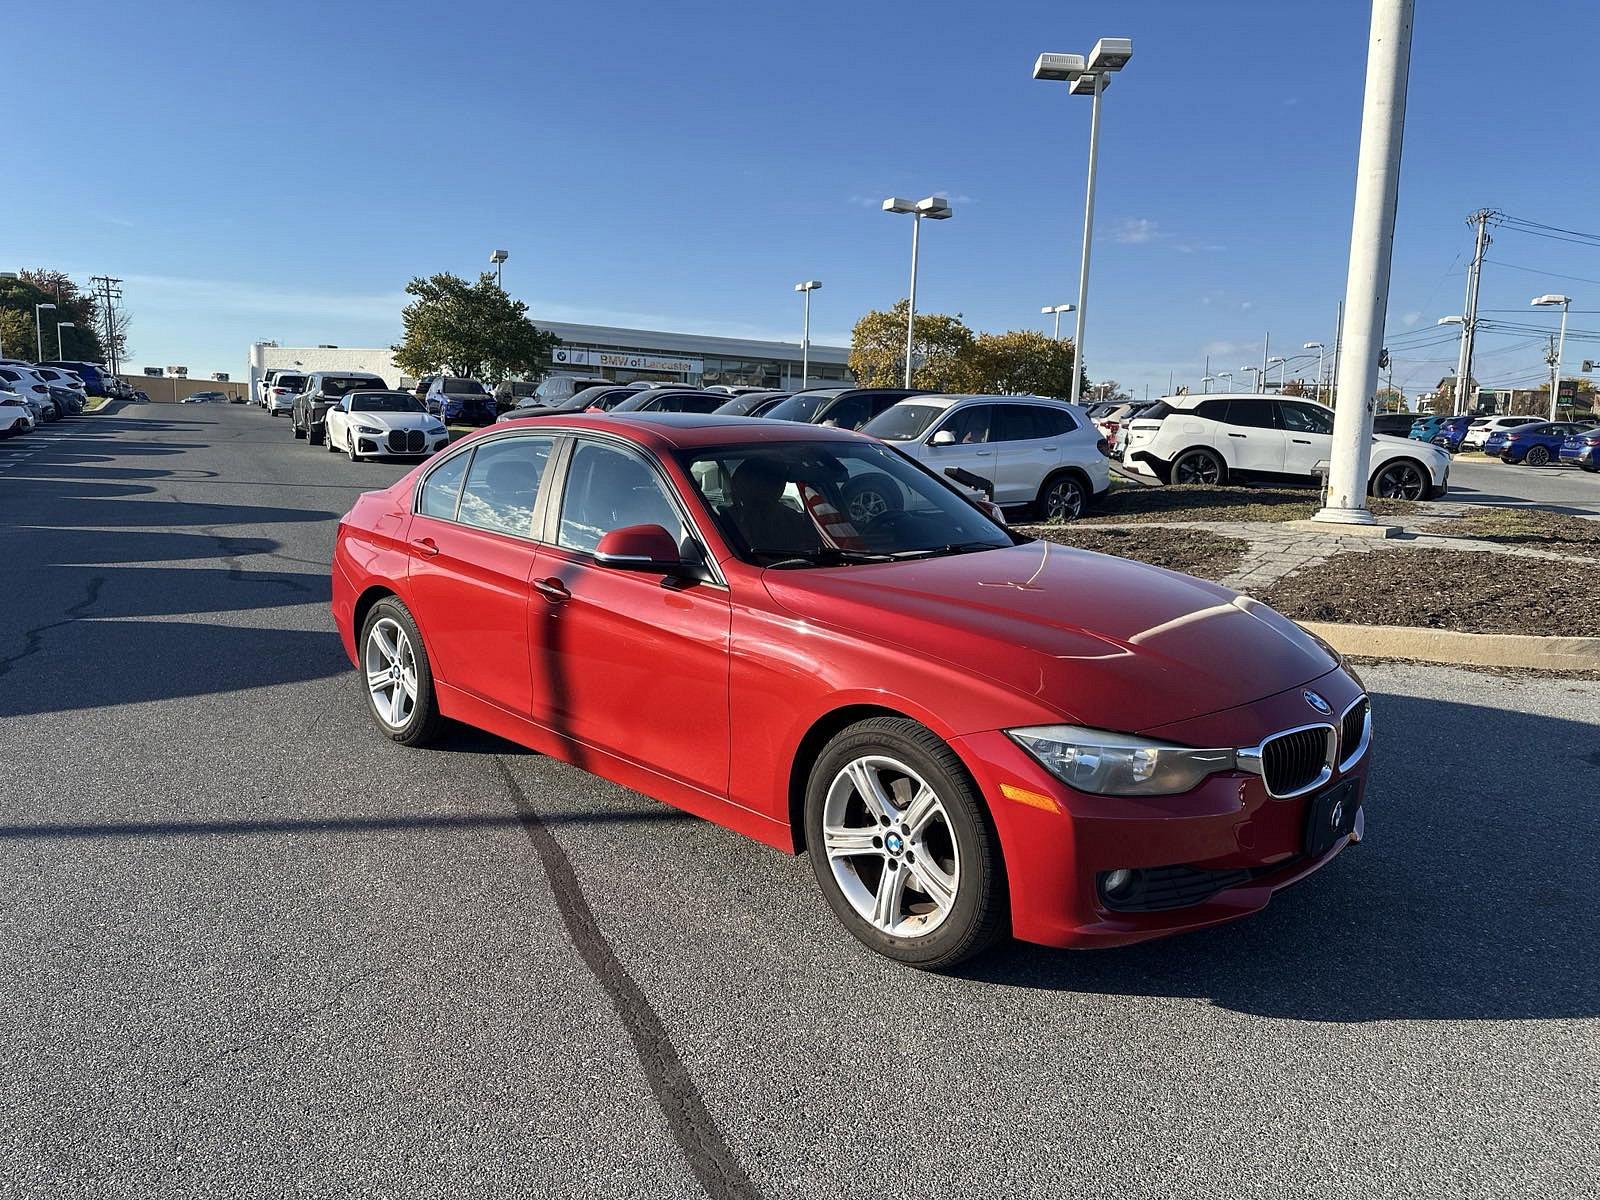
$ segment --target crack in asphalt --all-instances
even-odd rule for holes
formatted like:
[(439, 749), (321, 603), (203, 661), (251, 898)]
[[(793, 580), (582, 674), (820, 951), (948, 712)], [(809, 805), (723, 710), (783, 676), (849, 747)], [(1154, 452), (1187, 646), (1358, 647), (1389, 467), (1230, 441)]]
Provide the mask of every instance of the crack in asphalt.
[(62, 618), (42, 623), (23, 631), (23, 649), (17, 654), (0, 659), (0, 676), (7, 674), (15, 664), (35, 654), (42, 648), (44, 635), (51, 630), (73, 623), (87, 615), (86, 610), (97, 602), (102, 588), (107, 579), (107, 575), (101, 574), (88, 579), (85, 597), (65, 610)]
[(712, 1200), (760, 1200), (761, 1194), (737, 1160), (710, 1113), (661, 1020), (638, 985), (614, 953), (584, 895), (580, 881), (563, 847), (540, 817), (503, 758), (498, 755), (492, 757), (522, 819), (522, 827), (537, 854), (572, 942), (589, 970), (606, 993), (628, 1033), (648, 1083), (672, 1135), (701, 1186)]

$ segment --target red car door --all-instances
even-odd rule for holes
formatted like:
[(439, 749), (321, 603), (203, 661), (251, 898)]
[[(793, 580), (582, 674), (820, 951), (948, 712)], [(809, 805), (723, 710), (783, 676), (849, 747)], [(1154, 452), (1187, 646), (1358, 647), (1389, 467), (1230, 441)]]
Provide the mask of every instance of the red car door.
[(727, 795), (729, 754), (728, 661), (731, 609), (728, 591), (718, 584), (667, 582), (658, 574), (599, 565), (591, 555), (602, 536), (611, 530), (641, 524), (660, 524), (680, 540), (692, 532), (667, 480), (643, 456), (612, 443), (580, 438), (574, 445), (557, 513), (545, 529), (554, 531), (554, 544), (545, 547), (534, 577), (533, 717), (571, 745), (581, 766), (582, 745), (594, 746), (721, 799)]
[(410, 594), (434, 671), (446, 683), (522, 716), (530, 714), (532, 701), (529, 646), (530, 584), (541, 552), (532, 527), (539, 487), (554, 441), (553, 437), (521, 435), (486, 440), (469, 453), (450, 457), (424, 479), (420, 501), (408, 533)]

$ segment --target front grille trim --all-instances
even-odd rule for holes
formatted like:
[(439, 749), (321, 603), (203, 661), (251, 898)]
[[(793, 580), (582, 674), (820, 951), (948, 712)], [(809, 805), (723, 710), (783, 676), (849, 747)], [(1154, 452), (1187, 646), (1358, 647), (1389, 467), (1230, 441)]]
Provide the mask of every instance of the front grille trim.
[[(1370, 697), (1363, 694), (1341, 714), (1339, 726), (1340, 754), (1339, 770), (1344, 773), (1365, 754), (1370, 745), (1372, 737), (1372, 718)], [(1350, 719), (1360, 711), (1361, 722), (1353, 744), (1350, 735)]]
[[(1278, 731), (1255, 746), (1237, 751), (1237, 763), (1241, 769), (1260, 776), (1269, 796), (1275, 799), (1290, 799), (1318, 789), (1333, 778), (1337, 749), (1337, 729), (1332, 723), (1320, 722)], [(1269, 769), (1268, 750), (1273, 744), (1317, 730), (1322, 736), (1319, 756), (1305, 765), (1317, 768), (1304, 782), (1292, 783), (1282, 778), (1280, 772)]]

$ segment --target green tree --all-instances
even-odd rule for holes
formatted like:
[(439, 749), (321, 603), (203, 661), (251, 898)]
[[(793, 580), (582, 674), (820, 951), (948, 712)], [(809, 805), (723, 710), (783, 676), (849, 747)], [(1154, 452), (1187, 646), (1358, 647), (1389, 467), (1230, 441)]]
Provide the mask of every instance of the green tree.
[[(915, 387), (941, 391), (966, 391), (975, 336), (959, 315), (929, 314), (917, 314), (914, 331), (912, 383)], [(902, 300), (889, 310), (872, 310), (859, 319), (853, 330), (849, 366), (863, 386), (897, 386), (903, 379), (908, 301)]]
[(447, 373), (476, 379), (492, 385), (511, 375), (534, 379), (543, 373), (541, 361), (560, 340), (535, 326), (527, 315), (527, 304), (510, 298), (496, 283), (493, 274), (483, 273), (474, 285), (450, 273), (440, 273), (428, 278), (412, 278), (405, 291), (416, 299), (401, 312), (405, 338), (393, 348), (395, 364), (409, 374), (419, 376), (441, 370)]
[(1071, 394), (1072, 374), (1076, 364), (1075, 346), (1070, 339), (1057, 340), (1033, 330), (1014, 330), (999, 334), (978, 334), (967, 353), (963, 389), (975, 392), (1020, 395), (1038, 395), (1067, 399)]
[[(61, 330), (61, 358), (97, 362), (109, 361), (103, 336), (103, 316), (92, 294), (83, 292), (67, 274), (43, 267), (21, 270), (17, 279), (0, 279), (0, 345), (8, 356), (33, 358), (42, 334), (44, 358), (57, 358), (57, 322), (71, 323), (74, 328)], [(43, 303), (56, 304), (55, 310), (41, 313), (42, 330), (35, 331), (36, 305)], [(118, 311), (118, 336), (125, 348), (127, 313)], [(126, 349), (121, 347), (121, 357), (126, 357)]]

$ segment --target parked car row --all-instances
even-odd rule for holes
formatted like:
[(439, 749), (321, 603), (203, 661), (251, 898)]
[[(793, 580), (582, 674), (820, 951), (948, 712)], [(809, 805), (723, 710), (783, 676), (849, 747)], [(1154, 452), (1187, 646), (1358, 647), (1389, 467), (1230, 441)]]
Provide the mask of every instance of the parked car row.
[(86, 382), (76, 373), (46, 364), (33, 364), (22, 360), (0, 358), (0, 437), (18, 436), (29, 432), (41, 425), (79, 414), (83, 411), (87, 395)]
[(1483, 452), (1508, 464), (1523, 464), (1533, 467), (1543, 467), (1555, 462), (1571, 462), (1588, 472), (1600, 471), (1600, 424), (1591, 419), (1560, 421), (1532, 419), (1508, 428), (1499, 428), (1488, 434), (1483, 443)]
[[(1215, 485), (1242, 482), (1284, 483), (1301, 486), (1315, 484), (1325, 478), (1332, 452), (1333, 410), (1309, 399), (1265, 393), (1207, 394), (1168, 396), (1135, 416), (1129, 425), (1123, 461), (1130, 469), (1168, 484)], [(1449, 451), (1431, 443), (1374, 432), (1368, 480), (1369, 494), (1385, 498), (1428, 499), (1445, 494), (1451, 458)]]

